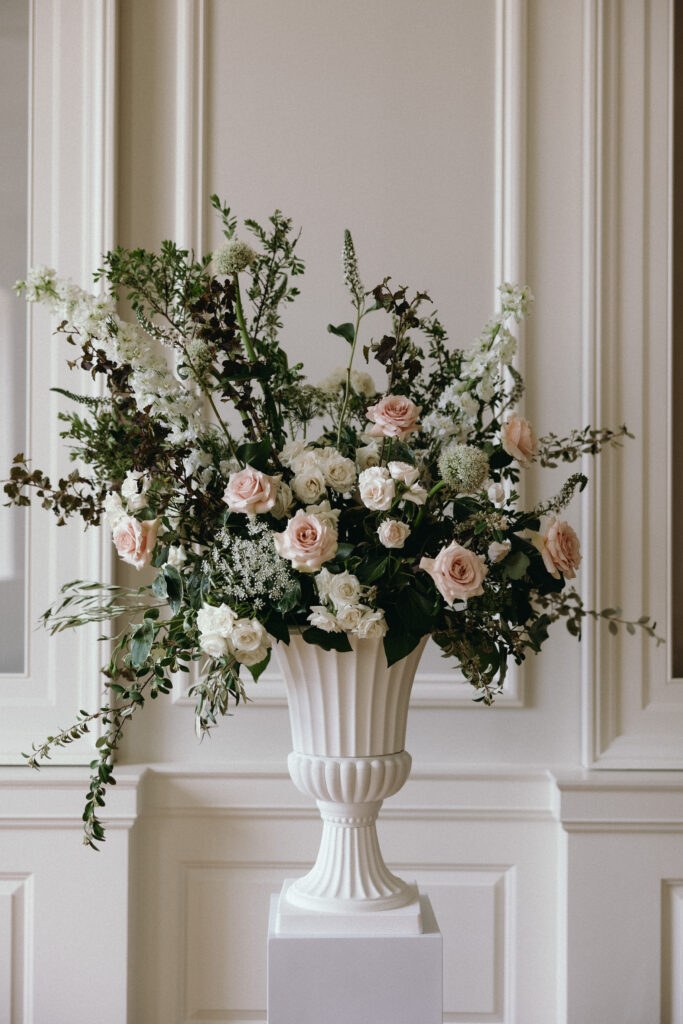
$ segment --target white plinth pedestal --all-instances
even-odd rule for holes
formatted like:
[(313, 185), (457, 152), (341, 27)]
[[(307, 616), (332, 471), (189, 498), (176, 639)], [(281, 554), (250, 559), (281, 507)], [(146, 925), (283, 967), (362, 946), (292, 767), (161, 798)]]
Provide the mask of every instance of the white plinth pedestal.
[(275, 931), (280, 896), (274, 895), (271, 900), (268, 942), (268, 1024), (442, 1024), (443, 975), (442, 938), (428, 897), (420, 895), (423, 932), (419, 934), (361, 934), (306, 934)]

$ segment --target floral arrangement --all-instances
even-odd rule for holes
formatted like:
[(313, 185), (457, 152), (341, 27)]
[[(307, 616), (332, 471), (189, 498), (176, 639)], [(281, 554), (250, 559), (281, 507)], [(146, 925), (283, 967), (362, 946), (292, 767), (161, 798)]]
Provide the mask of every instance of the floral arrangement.
[[(350, 322), (327, 326), (344, 364), (321, 381), (307, 381), (302, 364), (291, 365), (279, 340), (283, 308), (299, 294), (294, 280), (304, 272), (291, 222), (277, 210), (266, 228), (246, 220), (254, 246), (236, 237), (237, 218), (213, 195), (227, 241), (203, 259), (166, 241), (158, 253), (118, 248), (106, 255), (95, 279), (106, 283), (106, 294), (92, 296), (47, 268), (34, 269), (16, 288), (29, 301), (47, 304), (74, 355), (69, 365), (102, 382), (101, 398), (63, 391), (76, 405), (60, 417), (76, 468), (56, 485), (19, 454), (4, 488), (11, 504), (28, 505), (33, 491), (62, 523), (73, 516), (109, 530), (120, 559), (139, 570), (153, 567), (154, 578), (135, 589), (77, 580), (66, 585), (42, 621), (51, 632), (88, 623), (117, 620), (105, 674), (108, 701), (26, 755), (34, 768), (55, 748), (79, 739), (96, 719), (103, 723), (84, 813), (85, 842), (93, 846), (105, 836), (98, 813), (113, 775), (112, 762), (128, 719), (195, 666), (196, 729), (200, 736), (244, 696), (243, 667), (257, 680), (269, 662), (273, 640), (287, 643), (293, 629), (321, 648), (351, 651), (350, 638), (382, 638), (389, 665), (404, 657), (428, 634), (473, 684), (475, 700), (490, 704), (503, 685), (507, 665), (541, 649), (551, 624), (561, 618), (577, 638), (586, 614), (656, 635), (647, 615), (628, 623), (618, 609), (586, 610), (572, 582), (581, 562), (579, 539), (561, 514), (587, 477), (575, 471), (557, 495), (530, 509), (520, 508), (516, 484), (528, 465), (553, 466), (622, 442), (627, 427), (536, 437), (533, 426), (518, 413), (524, 383), (514, 364), (514, 329), (533, 303), (528, 287), (500, 286), (500, 307), (469, 349), (453, 348), (427, 294), (393, 286), (389, 277), (368, 291), (361, 280), (351, 234), (345, 233), (342, 265), (352, 311)], [(116, 304), (126, 298), (136, 322), (121, 319)], [(359, 362), (378, 366), (381, 385)]]

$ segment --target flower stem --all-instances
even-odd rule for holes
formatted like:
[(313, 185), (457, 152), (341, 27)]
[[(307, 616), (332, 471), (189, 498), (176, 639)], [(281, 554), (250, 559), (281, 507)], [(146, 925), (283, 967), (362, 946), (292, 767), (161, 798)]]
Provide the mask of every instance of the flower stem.
[(238, 275), (234, 275), (233, 280), (235, 292), (235, 310), (240, 331), (244, 345), (246, 354), (251, 362), (256, 362), (256, 355), (250, 338), (248, 333), (244, 316), (238, 279)]
[(341, 410), (337, 433), (336, 447), (339, 449), (341, 441), (341, 434), (349, 400), (351, 385), (351, 372), (359, 331), (360, 322), (362, 318), (362, 311), (360, 303), (356, 307), (357, 312), (356, 321), (349, 362), (347, 367), (344, 398)]

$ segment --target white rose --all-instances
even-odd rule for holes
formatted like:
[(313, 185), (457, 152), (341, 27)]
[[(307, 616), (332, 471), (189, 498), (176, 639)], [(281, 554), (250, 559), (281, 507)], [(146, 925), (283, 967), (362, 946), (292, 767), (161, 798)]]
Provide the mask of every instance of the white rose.
[(323, 522), (327, 523), (330, 527), (336, 531), (338, 530), (338, 522), (341, 510), (332, 508), (329, 501), (326, 500), (317, 505), (308, 505), (306, 508), (306, 513), (315, 515)]
[(197, 625), (201, 634), (218, 634), (226, 638), (230, 637), (237, 617), (234, 611), (226, 604), (215, 606), (204, 603), (197, 616)]
[(234, 651), (236, 660), (247, 667), (258, 664), (264, 660), (267, 655), (269, 649), (266, 645), (262, 645), (252, 650), (238, 650)]
[(126, 475), (121, 487), (121, 496), (126, 502), (129, 511), (134, 512), (138, 511), (147, 506), (146, 493), (150, 483), (149, 479), (142, 473), (138, 471), (129, 471)]
[(342, 629), (355, 633), (364, 617), (364, 606), (357, 604), (349, 604), (347, 605), (342, 605), (337, 608), (337, 620)]
[(409, 501), (417, 505), (423, 505), (428, 497), (428, 491), (417, 483), (413, 485), (401, 495), (402, 500)]
[(330, 584), (335, 575), (330, 572), (324, 567), (315, 577), (315, 582), (317, 591), (320, 598), (324, 603), (330, 600)]
[(327, 582), (327, 599), (331, 600), (338, 609), (343, 605), (353, 605), (357, 603), (360, 598), (361, 586), (357, 577), (345, 571), (339, 574), (330, 574), (330, 578)]
[(361, 471), (379, 465), (380, 455), (380, 448), (378, 442), (372, 442), (366, 446), (356, 449), (356, 459)]
[(359, 478), (360, 499), (366, 507), (372, 510), (385, 511), (389, 509), (395, 496), (395, 484), (387, 469), (383, 467), (371, 467), (362, 471)]
[(199, 640), (200, 647), (205, 653), (214, 658), (220, 658), (230, 653), (230, 646), (228, 640), (223, 636), (217, 633), (206, 633), (200, 635)]
[(505, 498), (505, 488), (501, 482), (494, 482), (489, 487), (487, 493), (490, 501), (496, 504), (502, 503)]
[(279, 487), (275, 499), (275, 503), (270, 511), (272, 516), (279, 519), (284, 517), (289, 510), (293, 502), (293, 496), (292, 491), (288, 484), (280, 479)]
[(254, 651), (266, 644), (267, 636), (265, 629), (257, 619), (241, 618), (236, 620), (232, 628), (231, 641), (237, 654)]
[(303, 441), (298, 441), (294, 440), (287, 443), (279, 453), (279, 458), (282, 464), (291, 469), (293, 462), (297, 460), (303, 453), (307, 451), (307, 444)]
[(167, 564), (177, 568), (183, 565), (187, 559), (187, 554), (185, 548), (181, 545), (169, 547), (167, 559)]
[(308, 618), (309, 623), (314, 627), (322, 630), (325, 632), (340, 632), (342, 628), (333, 613), (323, 606), (312, 606)]
[(324, 473), (314, 465), (303, 466), (297, 462), (297, 470), (292, 482), (292, 490), (299, 500), (306, 504), (315, 502), (326, 493)]
[(336, 491), (343, 493), (351, 491), (356, 481), (356, 468), (354, 462), (335, 451), (324, 459), (321, 468), (327, 485)]
[(405, 541), (410, 534), (410, 527), (401, 521), (388, 519), (381, 523), (377, 531), (380, 542), (385, 548), (403, 548)]
[(408, 463), (397, 461), (388, 462), (388, 469), (392, 478), (395, 480), (403, 483), (409, 487), (417, 481), (419, 474), (418, 469)]
[(490, 562), (495, 563), (504, 559), (510, 551), (511, 547), (511, 540), (506, 540), (502, 542), (493, 542), (488, 546), (487, 556)]
[(386, 633), (388, 628), (384, 617), (384, 611), (380, 609), (373, 610), (369, 608), (364, 608), (364, 614), (356, 630), (357, 635), (361, 638), (382, 638)]

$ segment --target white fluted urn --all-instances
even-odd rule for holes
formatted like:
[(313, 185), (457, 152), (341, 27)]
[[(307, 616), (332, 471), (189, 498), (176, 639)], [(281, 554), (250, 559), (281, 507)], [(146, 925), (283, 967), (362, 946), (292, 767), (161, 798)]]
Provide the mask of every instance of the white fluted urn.
[(289, 645), (277, 644), (278, 659), (286, 682), (293, 747), (287, 763), (296, 788), (316, 800), (324, 825), (317, 860), (309, 873), (287, 886), (285, 900), (295, 908), (332, 915), (355, 916), (417, 905), (417, 888), (394, 875), (383, 861), (375, 825), (383, 800), (399, 791), (408, 778), (412, 760), (404, 748), (410, 692), (425, 640), (405, 658), (388, 668), (382, 640), (350, 637), (352, 652), (325, 651), (293, 634)]

